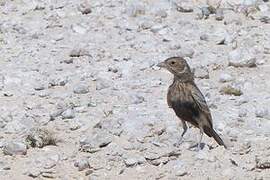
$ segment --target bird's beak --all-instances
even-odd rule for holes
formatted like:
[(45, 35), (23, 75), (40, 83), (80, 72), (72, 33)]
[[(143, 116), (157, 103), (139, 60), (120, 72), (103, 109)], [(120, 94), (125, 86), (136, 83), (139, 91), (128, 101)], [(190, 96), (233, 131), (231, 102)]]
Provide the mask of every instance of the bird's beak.
[(161, 68), (165, 68), (166, 66), (167, 65), (163, 62), (161, 62), (156, 65)]

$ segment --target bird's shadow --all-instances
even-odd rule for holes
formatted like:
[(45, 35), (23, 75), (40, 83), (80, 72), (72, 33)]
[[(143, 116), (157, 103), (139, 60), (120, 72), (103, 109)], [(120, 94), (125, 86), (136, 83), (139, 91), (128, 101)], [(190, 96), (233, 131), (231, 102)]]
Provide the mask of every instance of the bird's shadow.
[[(203, 150), (206, 145), (205, 143), (200, 143), (199, 146), (197, 142), (196, 144), (192, 145), (188, 148), (190, 150), (194, 150), (195, 148), (196, 151), (201, 150)], [(199, 148), (199, 149), (198, 150), (198, 148)]]

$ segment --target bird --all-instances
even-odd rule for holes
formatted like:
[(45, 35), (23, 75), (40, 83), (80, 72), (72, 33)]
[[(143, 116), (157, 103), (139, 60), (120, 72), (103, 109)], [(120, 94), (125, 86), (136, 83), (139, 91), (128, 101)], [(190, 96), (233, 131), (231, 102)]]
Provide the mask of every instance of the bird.
[(167, 94), (167, 103), (169, 107), (173, 109), (176, 115), (181, 120), (183, 129), (178, 145), (182, 142), (184, 136), (188, 128), (187, 123), (191, 124), (200, 130), (200, 135), (197, 147), (198, 150), (200, 150), (202, 138), (204, 133), (210, 137), (213, 137), (218, 144), (227, 148), (224, 142), (213, 128), (213, 125), (211, 113), (205, 99), (203, 95), (197, 86), (194, 81), (194, 75), (189, 66), (186, 60), (182, 57), (170, 57), (164, 61), (157, 64), (158, 67), (167, 69), (174, 76), (173, 83), (169, 86)]

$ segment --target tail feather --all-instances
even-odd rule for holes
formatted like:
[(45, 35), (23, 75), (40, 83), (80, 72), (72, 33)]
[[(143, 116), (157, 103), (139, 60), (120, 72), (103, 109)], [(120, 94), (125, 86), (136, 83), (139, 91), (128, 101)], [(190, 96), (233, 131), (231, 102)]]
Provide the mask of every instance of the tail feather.
[(209, 137), (213, 137), (218, 144), (224, 146), (227, 150), (227, 147), (223, 141), (220, 137), (215, 131), (213, 128), (205, 127), (204, 125), (204, 131)]

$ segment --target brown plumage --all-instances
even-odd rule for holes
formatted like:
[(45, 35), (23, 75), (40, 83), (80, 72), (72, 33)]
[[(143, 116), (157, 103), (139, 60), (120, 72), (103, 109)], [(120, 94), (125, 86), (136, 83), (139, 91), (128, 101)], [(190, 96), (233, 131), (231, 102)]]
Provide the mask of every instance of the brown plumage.
[(172, 108), (176, 114), (181, 120), (183, 125), (183, 132), (181, 136), (181, 141), (187, 130), (186, 122), (190, 123), (194, 126), (200, 129), (201, 136), (199, 140), (198, 147), (199, 149), (202, 138), (204, 132), (206, 134), (210, 137), (213, 137), (219, 145), (226, 147), (223, 141), (215, 131), (213, 127), (211, 114), (204, 97), (196, 85), (194, 81), (193, 74), (190, 69), (189, 65), (187, 64), (186, 60), (180, 57), (174, 57), (166, 59), (164, 62), (159, 63), (158, 66), (165, 68), (169, 71), (174, 75), (174, 79), (173, 83), (169, 87), (167, 97), (167, 102), (170, 108)]

